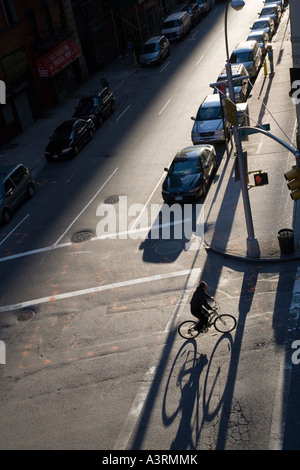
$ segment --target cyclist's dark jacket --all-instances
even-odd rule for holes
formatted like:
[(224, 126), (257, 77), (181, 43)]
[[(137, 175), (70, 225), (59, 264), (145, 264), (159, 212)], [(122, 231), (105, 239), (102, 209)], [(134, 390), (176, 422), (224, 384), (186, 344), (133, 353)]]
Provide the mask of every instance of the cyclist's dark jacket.
[(202, 309), (202, 307), (204, 307), (209, 310), (211, 310), (211, 306), (208, 303), (206, 299), (211, 299), (211, 296), (204, 291), (202, 287), (198, 287), (194, 293), (190, 303), (192, 313), (201, 313)]

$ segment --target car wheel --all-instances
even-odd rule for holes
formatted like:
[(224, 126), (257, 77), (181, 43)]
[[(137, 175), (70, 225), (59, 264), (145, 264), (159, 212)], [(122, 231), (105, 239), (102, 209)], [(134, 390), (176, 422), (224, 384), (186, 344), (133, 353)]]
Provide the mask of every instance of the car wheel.
[(89, 132), (90, 139), (88, 140), (92, 140), (94, 136), (94, 131), (91, 129)]
[(112, 115), (115, 111), (115, 104), (116, 103), (112, 102), (110, 107), (110, 111)]
[(8, 224), (10, 222), (11, 218), (11, 213), (9, 209), (4, 209), (2, 213), (2, 220), (3, 224)]
[(76, 145), (75, 144), (74, 151), (74, 156), (77, 156), (79, 152), (78, 146)]
[(27, 188), (27, 194), (29, 198), (30, 198), (34, 197), (35, 193), (35, 189), (33, 185), (34, 184), (29, 184)]
[(46, 156), (46, 161), (48, 162), (52, 162), (52, 158), (50, 156)]
[(99, 116), (98, 119), (98, 127), (101, 127), (103, 124), (103, 120), (102, 116)]

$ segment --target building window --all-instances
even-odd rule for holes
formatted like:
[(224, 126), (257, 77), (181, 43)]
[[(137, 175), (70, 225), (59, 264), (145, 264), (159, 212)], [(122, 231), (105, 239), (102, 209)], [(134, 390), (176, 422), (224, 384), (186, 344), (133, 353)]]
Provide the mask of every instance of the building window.
[(11, 25), (17, 22), (17, 19), (14, 7), (13, 2), (12, 0), (0, 0), (1, 3), (0, 4), (2, 7), (7, 25)]
[(47, 28), (48, 36), (51, 37), (54, 35), (54, 29), (53, 25), (49, 8), (48, 3), (47, 5), (46, 3), (42, 5), (42, 8), (44, 16), (46, 27)]
[(36, 19), (36, 17), (34, 9), (28, 9), (27, 11), (27, 15), (30, 27), (30, 32), (32, 36), (34, 44), (38, 43), (40, 40), (40, 35)]

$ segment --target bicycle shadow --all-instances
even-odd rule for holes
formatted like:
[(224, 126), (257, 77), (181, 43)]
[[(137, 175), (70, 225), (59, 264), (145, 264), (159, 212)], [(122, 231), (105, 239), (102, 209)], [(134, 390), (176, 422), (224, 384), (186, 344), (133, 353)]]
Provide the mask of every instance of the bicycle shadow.
[[(165, 426), (174, 426), (179, 421), (174, 439), (170, 446), (170, 450), (196, 450), (200, 441), (202, 430), (213, 421), (224, 404), (224, 398), (227, 394), (227, 387), (228, 381), (226, 377), (223, 393), (223, 395), (220, 390), (220, 367), (214, 367), (213, 362), (217, 352), (224, 340), (228, 341), (226, 345), (231, 354), (233, 343), (231, 335), (227, 333), (222, 335), (218, 340), (211, 354), (210, 361), (207, 356), (197, 351), (197, 343), (194, 339), (188, 340), (182, 345), (177, 354), (171, 367), (165, 389), (162, 407), (162, 421)], [(176, 395), (177, 400), (177, 404), (173, 405), (174, 397), (174, 381), (178, 391)], [(168, 402), (168, 393), (170, 389), (170, 399)], [(231, 359), (231, 355), (228, 362), (230, 368)], [(215, 390), (218, 382), (218, 391)], [(222, 374), (224, 379), (224, 370)]]

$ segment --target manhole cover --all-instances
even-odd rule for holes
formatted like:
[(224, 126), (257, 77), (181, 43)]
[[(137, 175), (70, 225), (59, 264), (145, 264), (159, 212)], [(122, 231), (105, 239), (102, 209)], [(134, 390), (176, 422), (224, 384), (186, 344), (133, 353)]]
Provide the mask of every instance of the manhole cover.
[(34, 311), (30, 310), (22, 312), (18, 317), (17, 316), (18, 321), (28, 321), (33, 318), (34, 314), (35, 315)]
[(104, 200), (104, 203), (109, 204), (117, 204), (115, 203), (119, 202), (119, 195), (113, 195), (111, 196), (110, 196)]
[(168, 241), (170, 242), (166, 242), (159, 245), (157, 247), (155, 250), (156, 253), (162, 255), (171, 254), (181, 250), (181, 244), (178, 242), (172, 241)]
[(89, 231), (79, 231), (81, 232), (76, 232), (76, 233), (72, 235), (71, 240), (72, 243), (81, 243), (87, 241), (91, 239), (93, 234)]

